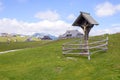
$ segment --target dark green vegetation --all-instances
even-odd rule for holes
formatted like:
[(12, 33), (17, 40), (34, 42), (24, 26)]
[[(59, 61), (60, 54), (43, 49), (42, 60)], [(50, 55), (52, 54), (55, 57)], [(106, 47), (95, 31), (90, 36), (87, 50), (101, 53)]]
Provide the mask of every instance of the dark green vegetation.
[(14, 52), (3, 54), (0, 55), (0, 80), (120, 80), (120, 38), (120, 34), (112, 34), (114, 35), (109, 35), (109, 48), (107, 52), (100, 52), (92, 55), (90, 61), (86, 58), (88, 57), (76, 56), (72, 57), (64, 56), (62, 54), (61, 45), (64, 43), (70, 41), (68, 40), (61, 40), (52, 42), (46, 45), (42, 45), (42, 46), (36, 48), (32, 48)]

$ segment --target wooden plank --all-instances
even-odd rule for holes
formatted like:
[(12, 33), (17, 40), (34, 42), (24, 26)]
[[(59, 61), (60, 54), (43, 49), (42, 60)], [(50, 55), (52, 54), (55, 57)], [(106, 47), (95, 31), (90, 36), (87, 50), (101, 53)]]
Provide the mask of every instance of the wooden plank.
[[(67, 53), (68, 54), (76, 54), (85, 55), (89, 55), (89, 53)], [(65, 54), (66, 54), (66, 53), (62, 53)]]
[(66, 45), (72, 43), (79, 41), (81, 40), (72, 40), (74, 41), (67, 42), (62, 45)]
[(63, 51), (66, 50), (80, 50), (89, 49), (87, 48), (64, 48)]
[(89, 49), (99, 48), (102, 47), (107, 46), (106, 42), (105, 44), (100, 45), (92, 47), (89, 47)]
[(106, 39), (103, 40), (90, 43), (89, 44), (89, 45), (99, 43), (109, 41)]
[(99, 50), (91, 52), (91, 54), (93, 54), (104, 50)]
[(68, 53), (72, 51), (73, 50), (66, 50), (68, 51), (63, 51), (63, 53)]
[(85, 44), (66, 44), (68, 45), (63, 45), (66, 46), (85, 46)]

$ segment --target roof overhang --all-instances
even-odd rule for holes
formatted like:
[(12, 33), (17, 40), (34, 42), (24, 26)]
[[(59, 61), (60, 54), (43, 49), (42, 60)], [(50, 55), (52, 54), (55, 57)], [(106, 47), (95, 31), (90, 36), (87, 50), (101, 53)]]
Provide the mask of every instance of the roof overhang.
[(98, 22), (93, 19), (90, 15), (90, 13), (83, 12), (79, 12), (81, 13), (77, 18), (72, 25), (73, 26), (81, 26), (81, 28), (84, 23), (90, 24), (89, 25), (89, 26), (92, 25), (90, 26), (99, 25)]

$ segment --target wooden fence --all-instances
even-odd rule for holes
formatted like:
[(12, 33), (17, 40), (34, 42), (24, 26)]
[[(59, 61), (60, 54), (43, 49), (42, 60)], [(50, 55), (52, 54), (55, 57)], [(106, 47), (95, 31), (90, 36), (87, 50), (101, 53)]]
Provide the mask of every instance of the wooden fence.
[[(108, 37), (101, 37), (101, 39), (100, 39), (96, 37), (95, 39), (90, 38), (89, 42), (87, 46), (84, 44), (84, 40), (83, 39), (71, 41), (71, 42), (64, 43), (62, 46), (63, 53), (64, 55), (69, 54), (75, 54), (86, 55), (90, 61), (90, 55), (97, 52), (102, 51), (106, 51), (108, 48)], [(87, 53), (86, 51), (87, 48)]]

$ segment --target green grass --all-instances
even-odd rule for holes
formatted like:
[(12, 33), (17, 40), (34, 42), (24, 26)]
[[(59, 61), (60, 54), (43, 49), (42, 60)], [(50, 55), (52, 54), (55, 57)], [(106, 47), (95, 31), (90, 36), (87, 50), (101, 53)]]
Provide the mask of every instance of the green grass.
[(12, 50), (17, 49), (30, 48), (38, 47), (46, 43), (51, 42), (49, 41), (45, 40), (47, 41), (41, 41), (27, 42), (12, 42), (8, 44), (9, 43), (4, 42), (0, 42), (0, 51)]
[[(22, 42), (26, 41), (27, 38), (29, 38), (29, 36), (22, 37), (18, 36), (14, 37), (9, 37), (9, 38), (11, 42), (15, 42), (17, 39), (17, 42)], [(8, 42), (8, 37), (1, 37), (0, 35), (0, 42)], [(33, 37), (32, 40), (36, 41), (40, 41), (40, 39)]]
[(78, 56), (71, 57), (65, 56), (62, 55), (61, 45), (64, 43), (70, 41), (68, 40), (61, 40), (49, 43), (49, 44), (41, 46), (36, 48), (32, 48), (23, 50), (0, 55), (0, 80), (120, 80), (120, 40), (120, 34), (116, 34), (112, 35), (109, 35), (109, 48), (107, 52), (100, 52), (92, 55), (91, 58), (93, 58), (89, 61), (86, 57)]

